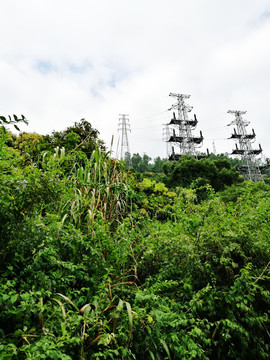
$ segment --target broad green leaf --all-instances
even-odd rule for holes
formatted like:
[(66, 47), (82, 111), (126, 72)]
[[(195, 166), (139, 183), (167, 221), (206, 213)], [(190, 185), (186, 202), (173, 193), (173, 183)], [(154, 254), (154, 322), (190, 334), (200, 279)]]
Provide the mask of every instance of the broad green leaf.
[(18, 298), (18, 294), (14, 294), (16, 295), (12, 295), (11, 298), (10, 296), (11, 302), (13, 305), (17, 300)]
[(3, 301), (5, 301), (9, 299), (11, 297), (7, 294), (3, 294)]

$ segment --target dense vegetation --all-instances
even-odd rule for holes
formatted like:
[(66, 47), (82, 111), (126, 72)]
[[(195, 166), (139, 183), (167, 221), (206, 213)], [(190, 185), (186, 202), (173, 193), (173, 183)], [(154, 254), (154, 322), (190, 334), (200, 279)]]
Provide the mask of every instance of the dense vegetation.
[[(270, 186), (264, 183), (239, 182), (239, 174), (225, 161), (206, 160), (199, 162), (185, 156), (180, 162), (164, 165), (163, 183), (148, 177), (141, 178), (126, 168), (125, 164), (112, 159), (90, 124), (83, 120), (67, 130), (47, 136), (23, 133), (16, 136), (2, 128), (0, 139), (0, 353), (0, 359), (268, 359), (270, 350), (269, 306), (270, 302)], [(8, 119), (1, 117), (0, 123), (17, 125), (26, 118)]]

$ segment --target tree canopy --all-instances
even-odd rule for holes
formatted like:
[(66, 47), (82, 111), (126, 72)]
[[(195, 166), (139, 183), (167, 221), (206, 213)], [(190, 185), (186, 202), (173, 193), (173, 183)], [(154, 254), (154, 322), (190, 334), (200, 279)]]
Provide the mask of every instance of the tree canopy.
[(163, 165), (163, 169), (166, 176), (166, 183), (170, 186), (177, 187), (175, 186), (190, 187), (195, 180), (199, 179), (203, 179), (205, 183), (209, 184), (217, 191), (224, 189), (225, 186), (234, 184), (237, 180), (239, 176), (239, 172), (235, 169), (227, 159), (216, 159), (218, 160), (202, 159), (198, 160), (191, 156), (186, 155), (181, 157), (178, 161), (166, 162)]

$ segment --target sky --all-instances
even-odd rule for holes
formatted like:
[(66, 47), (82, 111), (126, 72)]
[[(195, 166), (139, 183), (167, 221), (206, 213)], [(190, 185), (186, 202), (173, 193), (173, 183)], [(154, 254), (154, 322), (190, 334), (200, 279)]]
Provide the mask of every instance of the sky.
[(234, 128), (226, 126), (235, 118), (227, 110), (247, 111), (244, 118), (251, 123), (246, 130), (255, 130), (256, 138), (253, 148), (257, 148), (260, 142), (265, 157), (270, 157), (270, 108), (270, 0), (264, 0), (98, 0), (0, 0), (1, 27), (0, 38), (0, 115), (22, 114), (30, 121), (28, 126), (21, 126), (22, 131), (48, 134), (55, 130), (63, 130), (84, 118), (96, 129), (109, 148), (113, 137), (113, 152), (117, 152), (119, 114), (128, 115), (131, 131), (128, 136), (131, 153), (145, 153), (151, 157), (166, 157), (166, 143), (162, 139), (163, 126), (171, 120), (172, 112), (167, 110), (175, 103), (175, 99), (169, 96), (170, 92), (190, 95), (188, 102), (193, 108), (189, 115), (197, 114), (198, 124), (193, 133), (196, 137), (201, 129), (205, 139), (200, 150), (221, 153), (230, 153), (235, 146), (234, 141), (229, 139)]

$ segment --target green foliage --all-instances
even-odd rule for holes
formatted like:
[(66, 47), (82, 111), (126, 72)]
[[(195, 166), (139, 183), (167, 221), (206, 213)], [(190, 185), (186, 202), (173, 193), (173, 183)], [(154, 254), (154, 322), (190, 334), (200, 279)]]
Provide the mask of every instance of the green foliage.
[(13, 119), (9, 114), (7, 119), (5, 116), (0, 116), (0, 126), (3, 131), (6, 131), (6, 127), (10, 125), (13, 125), (16, 130), (20, 131), (19, 126), (18, 128), (18, 123), (24, 122), (27, 126), (28, 124), (28, 119), (27, 121), (24, 115), (21, 115), (21, 118), (14, 114), (13, 117)]
[(154, 180), (151, 180), (145, 177), (142, 182), (138, 184), (138, 190), (142, 191), (140, 199), (138, 199), (137, 203), (141, 210), (140, 210), (144, 215), (148, 215), (157, 219), (162, 220), (170, 219), (174, 217), (173, 205), (175, 200), (177, 196), (175, 192), (169, 191), (167, 187), (162, 183), (158, 183)]
[[(58, 132), (54, 131), (51, 135), (41, 135), (34, 133), (29, 133), (25, 132), (21, 133), (17, 136), (14, 135), (10, 138), (5, 140), (6, 144), (20, 151), (24, 158), (27, 164), (33, 163), (41, 168), (44, 157), (53, 155), (60, 149), (65, 148), (65, 155), (67, 156), (71, 163), (78, 162), (82, 165), (85, 163), (85, 160), (90, 159), (92, 153), (97, 147), (105, 151), (104, 143), (98, 139), (98, 131), (90, 126), (92, 125), (83, 118), (79, 123), (75, 122), (74, 126), (68, 127), (66, 130)], [(22, 121), (27, 122), (24, 118), (22, 119), (17, 119), (17, 121)]]
[(180, 157), (179, 161), (169, 162), (164, 163), (163, 168), (164, 172), (167, 177), (166, 182), (168, 186), (177, 187), (175, 186), (189, 187), (193, 182), (199, 178), (204, 180), (205, 184), (207, 183), (211, 185), (216, 191), (220, 191), (226, 186), (234, 184), (237, 180), (239, 174), (234, 167), (230, 164), (229, 160), (225, 159), (209, 160), (211, 159), (202, 159), (198, 160), (190, 156), (187, 155)]
[(46, 149), (47, 145), (44, 136), (34, 133), (29, 133), (23, 132), (18, 135), (15, 139), (12, 144), (9, 144), (14, 148), (19, 150), (27, 159), (31, 159), (36, 162), (37, 162), (42, 155), (42, 151)]
[(74, 151), (79, 148), (83, 153), (85, 153), (88, 159), (90, 158), (92, 153), (97, 146), (104, 150), (105, 149), (104, 144), (101, 140), (98, 139), (99, 132), (96, 129), (92, 128), (91, 124), (84, 119), (81, 119), (81, 121), (76, 123), (72, 126), (68, 127), (66, 130), (58, 132), (53, 132), (51, 136), (47, 136), (48, 142), (52, 144), (52, 148), (58, 147), (60, 148), (64, 147), (67, 152)]
[(148, 155), (144, 154), (142, 157), (137, 153), (138, 154), (133, 154), (133, 155), (130, 160), (131, 164), (133, 170), (137, 172), (143, 172), (148, 171), (149, 165), (149, 163), (151, 159)]
[(28, 124), (28, 122), (24, 116), (25, 115), (21, 115), (21, 119), (20, 117), (19, 119), (17, 115), (13, 115), (13, 119), (9, 114), (7, 119), (5, 116), (0, 116), (0, 159), (4, 159), (6, 154), (6, 150), (5, 147), (6, 143), (13, 140), (12, 138), (12, 134), (8, 131), (7, 132), (7, 128), (9, 125), (13, 125), (15, 129), (19, 131), (20, 130), (18, 126), (18, 124), (22, 122), (26, 124)]
[(136, 172), (138, 173), (151, 172), (157, 174), (162, 172), (162, 168), (163, 164), (166, 160), (167, 159), (162, 159), (159, 157), (155, 158), (151, 164), (151, 159), (147, 154), (143, 154), (143, 156), (142, 156), (138, 153), (132, 155), (132, 157), (131, 158), (130, 154), (126, 154), (125, 163), (131, 165), (131, 169)]
[[(112, 159), (99, 145), (89, 144), (84, 150), (82, 139), (88, 126), (85, 122), (82, 126), (77, 125), (65, 133), (66, 143), (54, 134), (55, 142), (36, 134), (23, 134), (15, 139), (7, 132), (1, 132), (0, 169), (0, 358), (20, 360), (27, 359), (196, 359), (268, 359), (270, 350), (269, 328), (270, 282), (270, 186), (264, 183), (245, 182), (231, 186), (238, 176), (226, 159), (198, 160), (186, 158), (179, 162), (164, 164), (168, 182), (174, 180), (175, 192), (155, 177), (137, 179), (122, 163)], [(25, 154), (29, 150), (30, 160), (26, 161)], [(33, 159), (38, 159), (38, 166), (34, 166)], [(37, 140), (31, 150), (30, 142)], [(172, 177), (173, 172), (179, 181)]]
[[(117, 242), (110, 240), (110, 234), (129, 213), (133, 207), (133, 197), (135, 193), (132, 186), (133, 178), (125, 172), (123, 164), (117, 162), (109, 157), (108, 154), (96, 149), (85, 167), (78, 167), (70, 177), (70, 189), (63, 198), (63, 202), (59, 210), (61, 217), (61, 222), (66, 226), (72, 225), (75, 229), (80, 229), (87, 234), (90, 242), (87, 246), (92, 246), (90, 260), (96, 252), (96, 257), (101, 261), (106, 261), (111, 258), (113, 263), (116, 251)], [(83, 256), (87, 258), (88, 254), (84, 253)]]

